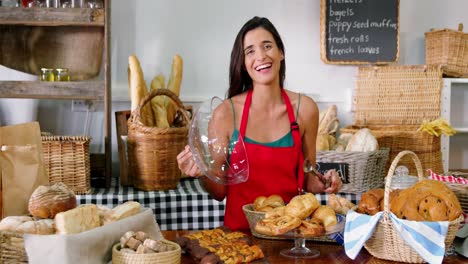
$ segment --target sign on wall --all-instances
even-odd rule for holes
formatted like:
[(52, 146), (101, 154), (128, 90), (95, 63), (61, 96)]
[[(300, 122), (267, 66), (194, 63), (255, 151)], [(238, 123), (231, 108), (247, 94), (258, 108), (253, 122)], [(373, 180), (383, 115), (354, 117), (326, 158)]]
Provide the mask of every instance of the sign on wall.
[(325, 63), (332, 64), (384, 64), (398, 61), (399, 53), (399, 0), (321, 0), (321, 58)]

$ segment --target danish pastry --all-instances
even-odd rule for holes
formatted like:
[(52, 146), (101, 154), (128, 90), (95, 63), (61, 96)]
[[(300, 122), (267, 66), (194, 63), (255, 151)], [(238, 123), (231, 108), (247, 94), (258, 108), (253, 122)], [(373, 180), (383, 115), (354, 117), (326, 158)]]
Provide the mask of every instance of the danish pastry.
[(278, 236), (283, 234), (301, 225), (301, 219), (290, 215), (285, 215), (281, 216), (277, 216), (269, 218), (265, 218), (261, 220), (256, 223), (255, 229), (258, 233), (270, 236)]
[(299, 234), (306, 237), (310, 236), (311, 237), (323, 236), (324, 235), (326, 231), (323, 223), (320, 219), (316, 218), (312, 218), (312, 219), (302, 221), (300, 226), (299, 227)]
[(319, 206), (313, 213), (311, 217), (313, 219), (315, 218), (321, 220), (322, 223), (325, 228), (329, 227), (334, 226), (338, 223), (335, 211), (330, 207), (328, 206)]

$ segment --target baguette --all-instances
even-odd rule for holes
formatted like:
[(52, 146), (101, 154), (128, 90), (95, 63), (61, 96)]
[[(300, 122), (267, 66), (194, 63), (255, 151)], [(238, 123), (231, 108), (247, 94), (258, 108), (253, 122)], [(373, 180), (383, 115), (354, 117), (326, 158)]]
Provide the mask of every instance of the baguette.
[[(134, 111), (138, 106), (143, 98), (148, 94), (148, 90), (146, 85), (141, 67), (138, 58), (134, 55), (130, 55), (128, 63), (128, 76), (130, 93), (131, 103), (131, 111)], [(142, 107), (141, 112), (141, 121), (143, 125), (150, 126), (154, 126), (154, 116), (150, 106), (151, 105), (147, 104)]]
[[(160, 128), (169, 128), (170, 126), (167, 117), (167, 111), (165, 106), (166, 96), (156, 96), (152, 98), (151, 103), (152, 110), (155, 118), (155, 125)], [(164, 89), (165, 87), (165, 78), (163, 74), (158, 74), (160, 75), (155, 76), (152, 81), (151, 84), (151, 91), (158, 89)]]
[[(180, 94), (181, 85), (183, 73), (183, 61), (180, 55), (176, 54), (173, 58), (171, 73), (168, 81), (167, 88), (174, 92), (178, 97)], [(169, 98), (165, 97), (165, 107), (167, 110), (167, 119), (171, 127), (173, 125), (177, 110), (177, 105)]]

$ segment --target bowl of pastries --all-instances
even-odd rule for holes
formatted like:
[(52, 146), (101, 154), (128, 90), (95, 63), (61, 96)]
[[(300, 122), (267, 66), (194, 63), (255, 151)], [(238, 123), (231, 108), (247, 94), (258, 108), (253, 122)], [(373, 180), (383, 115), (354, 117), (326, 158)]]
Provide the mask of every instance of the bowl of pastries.
[[(344, 229), (345, 216), (339, 213), (343, 213), (343, 208), (336, 208), (341, 205), (338, 197), (333, 196), (331, 205), (321, 205), (313, 193), (309, 193), (296, 196), (287, 204), (283, 203), (281, 204), (276, 196), (271, 197), (258, 197), (253, 204), (248, 204), (243, 207), (244, 212), (248, 221), (253, 236), (264, 238), (277, 239), (288, 239), (300, 236), (307, 238), (313, 238), (325, 236), (340, 232)], [(349, 208), (355, 205), (349, 203)]]

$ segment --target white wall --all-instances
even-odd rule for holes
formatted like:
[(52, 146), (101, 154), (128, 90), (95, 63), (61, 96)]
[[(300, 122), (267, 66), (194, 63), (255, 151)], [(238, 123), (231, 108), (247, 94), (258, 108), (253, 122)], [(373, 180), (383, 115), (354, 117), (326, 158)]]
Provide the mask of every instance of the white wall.
[[(318, 102), (321, 109), (331, 104), (337, 104), (342, 127), (352, 123), (350, 108), (357, 66), (327, 65), (320, 60), (320, 0), (135, 0), (112, 0), (111, 53), (113, 110), (129, 109), (128, 99), (127, 61), (129, 54), (135, 54), (139, 57), (147, 83), (155, 75), (161, 72), (169, 76), (173, 54), (178, 53), (184, 58), (184, 75), (180, 97), (187, 103), (196, 103), (215, 95), (224, 97), (228, 84), (228, 72), (230, 52), (236, 35), (241, 26), (253, 16), (264, 16), (269, 18), (277, 28), (285, 42), (287, 70), (286, 77), (286, 88), (291, 90), (308, 94)], [(400, 64), (425, 64), (424, 33), (431, 28), (457, 28), (458, 23), (463, 22), (468, 28), (468, 0), (400, 0)], [(54, 120), (54, 115), (59, 116), (56, 131), (64, 131), (59, 127), (76, 127), (77, 133), (82, 131), (85, 118), (82, 113), (70, 113), (70, 104), (61, 103), (60, 107), (65, 111), (39, 111), (41, 119)], [(99, 141), (102, 137), (102, 113), (94, 113), (90, 128), (94, 141), (95, 150), (104, 148)], [(116, 151), (115, 126), (113, 122), (113, 159), (117, 164), (118, 156)], [(53, 130), (52, 121), (47, 121)]]

